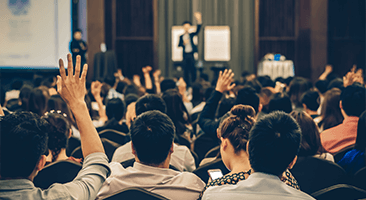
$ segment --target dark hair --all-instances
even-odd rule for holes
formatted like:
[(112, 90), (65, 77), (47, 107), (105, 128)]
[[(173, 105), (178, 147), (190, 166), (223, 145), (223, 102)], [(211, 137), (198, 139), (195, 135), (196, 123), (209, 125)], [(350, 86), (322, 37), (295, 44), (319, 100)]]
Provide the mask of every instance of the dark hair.
[(258, 76), (257, 79), (263, 88), (264, 87), (273, 87), (274, 89), (275, 85), (275, 82), (267, 75), (263, 76)]
[(315, 84), (315, 86), (321, 94), (323, 94), (327, 91), (327, 87), (329, 83), (327, 80), (318, 80)]
[(269, 105), (269, 101), (270, 101), (273, 94), (272, 90), (267, 87), (263, 88), (262, 89), (260, 95), (259, 93), (260, 99), (260, 103), (262, 104), (263, 108), (262, 107), (262, 112), (268, 113), (269, 107), (268, 109)]
[(60, 112), (66, 114), (66, 119), (68, 120), (69, 124), (75, 126), (73, 127), (77, 127), (77, 125), (72, 113), (69, 107), (59, 94), (55, 94), (57, 95), (52, 95), (49, 99), (47, 105), (47, 111), (52, 111), (50, 110), (58, 111), (62, 111)]
[(11, 178), (28, 178), (35, 168), (41, 156), (46, 152), (47, 146), (47, 136), (48, 124), (45, 119), (40, 119), (38, 115), (30, 112), (16, 112), (3, 117), (0, 121), (1, 134), (0, 159), (1, 166), (0, 175), (2, 179)]
[(72, 32), (74, 33), (78, 32), (82, 33), (82, 30), (78, 28), (77, 28)]
[(202, 102), (204, 97), (204, 88), (202, 84), (200, 83), (193, 83), (192, 86), (192, 98), (191, 103), (192, 101), (193, 106), (195, 106)]
[(121, 94), (125, 93), (124, 92), (125, 87), (126, 88), (128, 84), (126, 82), (122, 81), (121, 81), (119, 82), (118, 83), (116, 89), (116, 91), (120, 93)]
[(50, 77), (45, 78), (41, 83), (42, 86), (46, 86), (48, 88), (54, 87), (56, 82), (55, 81), (56, 78), (53, 76), (48, 76)]
[(283, 93), (276, 93), (271, 96), (268, 106), (268, 111), (269, 113), (273, 111), (283, 111), (287, 113), (290, 113), (292, 110), (292, 106), (291, 101), (289, 97)]
[(183, 25), (187, 24), (191, 25), (193, 24), (189, 21), (185, 21), (181, 24)]
[(128, 105), (132, 103), (137, 101), (139, 98), (140, 97), (135, 94), (129, 94), (127, 95), (126, 95), (124, 99), (126, 108), (127, 108)]
[(366, 145), (366, 111), (364, 111), (360, 116), (359, 118), (357, 130), (357, 137), (355, 145), (355, 149), (362, 150), (360, 151), (365, 151)]
[(116, 82), (116, 78), (113, 76), (107, 76), (106, 78), (105, 76), (104, 82), (110, 86), (111, 87), (113, 87), (114, 86)]
[(68, 138), (71, 127), (68, 121), (62, 113), (58, 114), (60, 113), (54, 112), (56, 113), (46, 113), (42, 118), (46, 120), (50, 125), (48, 131), (48, 148), (52, 153), (52, 162), (56, 161), (57, 158), (62, 149), (67, 147)]
[(218, 118), (219, 118), (223, 116), (229, 111), (232, 109), (235, 104), (236, 100), (235, 98), (231, 97), (227, 98), (223, 98), (220, 103), (218, 107), (217, 119)]
[(247, 86), (242, 89), (238, 91), (237, 99), (235, 104), (249, 105), (253, 107), (256, 113), (258, 113), (258, 110), (260, 102), (259, 96), (257, 95), (255, 90), (251, 87), (250, 87)]
[(138, 99), (135, 106), (135, 110), (136, 116), (137, 116), (147, 111), (156, 110), (158, 110), (163, 113), (166, 113), (167, 108), (166, 104), (162, 98), (156, 95), (152, 94), (148, 94)]
[(16, 79), (12, 81), (11, 85), (11, 89), (16, 90), (20, 90), (23, 85), (23, 81), (19, 79)]
[(282, 174), (293, 160), (297, 154), (299, 150), (301, 139), (301, 129), (293, 118), (289, 115), (281, 111), (275, 111), (259, 119), (254, 125), (249, 134), (249, 142), (248, 149), (250, 165), (255, 172), (261, 172), (278, 176)]
[(319, 97), (319, 93), (315, 91), (308, 91), (304, 93), (301, 99), (301, 103), (306, 105), (307, 108), (313, 111), (316, 111), (319, 107), (319, 101), (320, 101)]
[(172, 89), (176, 88), (176, 82), (174, 80), (170, 79), (165, 79), (160, 83), (161, 91), (163, 94), (166, 90), (170, 89)]
[(331, 81), (329, 83), (327, 87), (327, 90), (329, 90), (333, 88), (337, 88), (341, 90), (345, 89), (344, 88), (343, 80), (340, 78), (336, 78)]
[(295, 107), (302, 107), (301, 98), (304, 92), (305, 92), (312, 88), (312, 85), (310, 81), (304, 78), (300, 77), (295, 77), (290, 83), (289, 87), (289, 91), (288, 94), (292, 103)]
[(166, 105), (167, 110), (166, 113), (174, 123), (176, 129), (176, 133), (178, 136), (183, 135), (187, 128), (186, 125), (190, 124), (191, 120), (188, 112), (184, 104), (181, 96), (179, 93), (176, 89), (169, 89), (163, 93), (162, 98), (164, 101)]
[(106, 114), (109, 120), (115, 119), (115, 120), (119, 121), (123, 118), (125, 111), (125, 106), (123, 101), (119, 98), (113, 98), (109, 100), (106, 106)]
[(249, 135), (249, 131), (250, 131), (254, 123), (254, 119), (256, 115), (255, 110), (251, 106), (247, 105), (236, 105), (231, 109), (230, 116), (223, 120), (219, 127), (219, 132), (220, 136), (224, 138), (228, 138), (234, 148), (235, 154), (242, 150), (246, 151), (246, 146), (248, 139)]
[(34, 88), (41, 86), (41, 82), (43, 81), (43, 76), (38, 74), (34, 74), (33, 79), (33, 87), (36, 87)]
[(19, 96), (19, 100), (20, 100), (22, 104), (21, 107), (23, 111), (29, 110), (28, 109), (28, 107), (30, 95), (33, 88), (31, 86), (27, 85), (23, 85), (23, 86), (20, 90)]
[(138, 96), (141, 96), (141, 92), (140, 92), (138, 87), (135, 85), (127, 85), (124, 90), (124, 95), (126, 95), (126, 96), (130, 94), (134, 94)]
[(321, 154), (326, 152), (321, 143), (319, 130), (316, 124), (313, 120), (308, 114), (303, 111), (293, 110), (290, 114), (297, 122), (301, 128), (302, 136), (301, 144), (300, 149), (298, 155), (301, 156), (313, 156), (317, 154)]
[(260, 82), (256, 79), (252, 79), (254, 80), (248, 81), (246, 82), (244, 86), (253, 88), (255, 91), (255, 92), (259, 94), (261, 92), (262, 86)]
[(153, 164), (157, 165), (160, 164), (166, 160), (173, 142), (175, 132), (175, 128), (173, 123), (169, 117), (165, 114), (159, 111), (155, 110), (145, 112), (137, 117), (133, 122), (130, 129), (132, 143), (137, 155), (138, 159), (144, 164)]
[(29, 97), (28, 110), (39, 115), (40, 116), (41, 116), (46, 112), (48, 99), (49, 97), (48, 91), (46, 91), (38, 87), (39, 88), (34, 88), (31, 92)]
[(366, 88), (362, 86), (357, 84), (354, 84), (347, 87), (341, 92), (340, 99), (342, 101), (342, 105), (343, 109), (348, 116), (355, 116), (359, 117), (361, 114), (366, 108), (366, 98), (365, 100), (366, 94)]
[(318, 123), (323, 125), (323, 130), (325, 130), (331, 128), (338, 125), (342, 123), (343, 119), (343, 115), (342, 114), (339, 106), (341, 90), (337, 88), (331, 88), (333, 89), (327, 91), (324, 95), (324, 98), (321, 107), (321, 114), (322, 120)]

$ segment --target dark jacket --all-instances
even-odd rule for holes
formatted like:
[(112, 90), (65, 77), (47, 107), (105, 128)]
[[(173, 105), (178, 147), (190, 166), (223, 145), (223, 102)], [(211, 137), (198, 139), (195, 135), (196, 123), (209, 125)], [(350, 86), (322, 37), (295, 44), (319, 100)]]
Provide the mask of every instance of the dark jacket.
[[(193, 41), (193, 37), (198, 34), (200, 30), (202, 25), (200, 23), (199, 25), (198, 23), (196, 32), (190, 33), (189, 33), (191, 45), (192, 47), (192, 52), (190, 53), (193, 53), (198, 52), (198, 48), (197, 47), (194, 43)], [(185, 51), (185, 46), (183, 42), (183, 35), (184, 35), (183, 33), (180, 37), (178, 47), (183, 47), (183, 54)]]

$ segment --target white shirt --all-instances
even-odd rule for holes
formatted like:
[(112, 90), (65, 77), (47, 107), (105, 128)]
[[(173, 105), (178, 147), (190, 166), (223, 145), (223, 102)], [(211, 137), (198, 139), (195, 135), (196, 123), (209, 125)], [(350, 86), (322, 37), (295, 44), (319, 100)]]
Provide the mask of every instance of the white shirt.
[(193, 51), (192, 44), (191, 46), (191, 41), (189, 33), (185, 33), (183, 36), (183, 41), (189, 40), (187, 41), (189, 42), (185, 44), (185, 53), (189, 53)]
[(235, 185), (226, 185), (209, 187), (204, 193), (202, 200), (215, 200), (228, 199), (233, 200), (237, 199), (256, 200), (291, 200), (295, 199), (300, 200), (314, 200), (314, 198), (307, 194), (291, 187), (282, 182), (278, 177), (273, 175), (257, 172), (255, 172), (249, 176), (247, 180), (240, 181)]
[[(174, 152), (171, 155), (171, 157), (170, 164), (176, 168), (180, 171), (187, 171), (191, 172), (196, 169), (195, 165), (195, 161), (189, 149), (185, 146), (178, 145), (174, 144), (173, 149)], [(132, 149), (131, 142), (129, 142), (124, 145), (116, 149), (114, 153), (112, 158), (112, 162), (116, 162), (120, 163), (124, 161), (126, 161), (135, 157), (132, 153)]]
[(201, 192), (205, 186), (205, 183), (198, 177), (194, 174), (189, 172), (180, 172), (165, 168), (154, 167), (135, 162), (133, 167), (124, 168), (120, 163), (112, 162), (110, 166), (112, 173), (110, 177), (105, 181), (97, 196), (97, 200), (105, 197), (125, 188), (134, 187), (138, 187), (163, 196), (170, 199), (189, 200), (195, 200), (199, 198)]

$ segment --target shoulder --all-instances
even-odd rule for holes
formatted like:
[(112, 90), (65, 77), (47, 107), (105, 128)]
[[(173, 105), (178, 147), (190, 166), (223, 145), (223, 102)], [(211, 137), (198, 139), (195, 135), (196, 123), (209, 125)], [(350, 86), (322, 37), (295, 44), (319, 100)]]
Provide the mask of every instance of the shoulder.
[(191, 185), (195, 185), (201, 189), (203, 189), (204, 188), (206, 184), (197, 176), (194, 174), (190, 172), (181, 172), (175, 176), (180, 179), (180, 178)]

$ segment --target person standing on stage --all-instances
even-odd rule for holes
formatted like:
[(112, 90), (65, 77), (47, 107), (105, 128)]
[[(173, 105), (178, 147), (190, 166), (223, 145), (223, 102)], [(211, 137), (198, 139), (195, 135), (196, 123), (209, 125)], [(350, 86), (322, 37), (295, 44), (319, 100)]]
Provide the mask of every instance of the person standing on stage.
[(198, 34), (201, 28), (202, 22), (202, 17), (200, 12), (196, 12), (194, 15), (197, 21), (197, 28), (195, 32), (191, 33), (187, 32), (190, 30), (192, 24), (188, 21), (183, 22), (183, 27), (185, 32), (180, 37), (178, 46), (183, 48), (183, 61), (184, 79), (189, 87), (191, 84), (191, 82), (195, 82), (196, 78), (196, 72), (194, 54), (196, 52), (198, 52), (197, 46), (193, 43), (193, 37)]
[[(72, 54), (72, 58), (74, 66), (75, 66), (76, 60), (77, 55), (80, 55), (81, 59), (81, 66), (83, 67), (86, 62), (85, 53), (87, 52), (88, 48), (88, 47), (85, 41), (82, 40), (82, 32), (80, 29), (76, 29), (73, 34), (73, 38), (71, 42), (70, 43), (70, 49)], [(82, 68), (81, 69), (82, 71)]]

